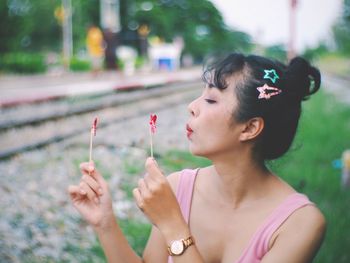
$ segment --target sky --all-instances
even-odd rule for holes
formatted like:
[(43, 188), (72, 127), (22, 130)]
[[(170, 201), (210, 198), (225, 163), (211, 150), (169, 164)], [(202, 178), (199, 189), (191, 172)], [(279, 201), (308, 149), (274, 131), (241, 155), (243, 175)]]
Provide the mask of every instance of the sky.
[[(266, 45), (281, 44), (287, 44), (289, 33), (289, 6), (290, 0), (210, 0), (222, 14), (227, 25), (231, 28), (249, 33), (256, 42)], [(316, 47), (319, 42), (324, 40), (329, 41), (331, 34), (331, 26), (341, 14), (342, 4), (342, 0), (298, 0), (296, 17), (297, 21), (296, 26), (296, 48), (299, 52), (309, 48)]]

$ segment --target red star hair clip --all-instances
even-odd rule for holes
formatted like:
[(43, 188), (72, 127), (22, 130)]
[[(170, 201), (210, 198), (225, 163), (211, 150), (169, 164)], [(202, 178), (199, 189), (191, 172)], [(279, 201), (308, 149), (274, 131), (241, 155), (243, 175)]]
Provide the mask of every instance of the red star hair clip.
[[(275, 96), (281, 93), (283, 91), (275, 87), (271, 87), (266, 84), (265, 84), (261, 87), (257, 87), (257, 89), (259, 92), (259, 93), (258, 99), (264, 99), (268, 100), (269, 99), (273, 96)], [(268, 92), (269, 90), (269, 94)]]

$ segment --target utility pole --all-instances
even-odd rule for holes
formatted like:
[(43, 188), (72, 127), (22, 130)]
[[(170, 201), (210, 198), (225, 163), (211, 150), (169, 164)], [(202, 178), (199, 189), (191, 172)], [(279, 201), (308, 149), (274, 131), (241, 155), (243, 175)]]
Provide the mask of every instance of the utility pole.
[(290, 10), (289, 33), (288, 53), (289, 54), (287, 54), (289, 62), (293, 57), (297, 56), (296, 55), (295, 43), (296, 37), (296, 16), (297, 0), (288, 0), (290, 1), (289, 10)]
[(69, 69), (69, 65), (73, 52), (73, 48), (72, 27), (72, 13), (71, 0), (62, 0), (63, 12), (63, 57), (64, 65), (67, 70)]

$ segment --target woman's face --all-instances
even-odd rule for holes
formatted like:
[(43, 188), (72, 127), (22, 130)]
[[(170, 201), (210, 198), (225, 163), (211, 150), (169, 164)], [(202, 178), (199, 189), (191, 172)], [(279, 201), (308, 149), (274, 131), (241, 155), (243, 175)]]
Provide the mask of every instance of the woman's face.
[(190, 113), (190, 117), (187, 126), (187, 134), (190, 144), (190, 151), (195, 155), (206, 157), (210, 159), (216, 155), (230, 152), (235, 150), (239, 142), (238, 138), (239, 136), (241, 123), (239, 124), (233, 120), (232, 115), (237, 106), (237, 101), (234, 89), (235, 85), (233, 80), (226, 89), (222, 90), (215, 88), (210, 88), (206, 86), (201, 96), (190, 103), (188, 107)]

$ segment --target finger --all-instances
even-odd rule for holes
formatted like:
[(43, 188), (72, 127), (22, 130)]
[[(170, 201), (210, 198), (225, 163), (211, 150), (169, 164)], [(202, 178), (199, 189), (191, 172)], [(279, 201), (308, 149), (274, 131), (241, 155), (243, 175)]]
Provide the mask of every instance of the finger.
[(146, 160), (145, 166), (146, 170), (149, 175), (148, 177), (152, 179), (163, 178), (164, 178), (164, 176), (160, 170), (158, 165), (154, 158), (150, 157), (149, 156)]
[(103, 191), (101, 187), (98, 183), (94, 178), (94, 177), (86, 175), (83, 175), (82, 179), (96, 194), (101, 195), (103, 194)]
[(132, 192), (137, 205), (140, 209), (142, 212), (144, 208), (144, 204), (143, 199), (140, 192), (138, 188), (134, 188)]
[(89, 200), (96, 203), (97, 204), (99, 204), (99, 199), (95, 192), (83, 181), (81, 181), (79, 185), (80, 189), (84, 191), (86, 194)]
[(107, 190), (108, 186), (107, 187), (107, 183), (103, 177), (97, 169), (95, 169), (93, 173), (90, 174), (96, 181), (101, 187), (103, 190)]
[(81, 195), (80, 189), (79, 186), (75, 185), (69, 185), (68, 187), (68, 191), (69, 195), (73, 196), (80, 195)]
[(85, 162), (80, 164), (80, 168), (84, 176), (84, 174), (94, 177), (103, 190), (106, 190), (107, 188), (107, 184), (103, 177), (102, 176), (97, 170), (94, 165), (93, 161), (91, 162)]
[(143, 199), (149, 199), (151, 195), (151, 194), (148, 188), (146, 181), (143, 179), (139, 179), (138, 182), (138, 188), (141, 195)]
[(84, 163), (80, 163), (80, 168), (83, 174), (90, 174), (94, 172), (95, 170), (95, 166), (93, 162), (82, 162)]

